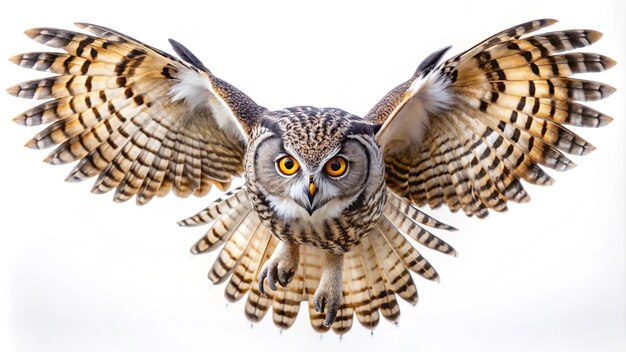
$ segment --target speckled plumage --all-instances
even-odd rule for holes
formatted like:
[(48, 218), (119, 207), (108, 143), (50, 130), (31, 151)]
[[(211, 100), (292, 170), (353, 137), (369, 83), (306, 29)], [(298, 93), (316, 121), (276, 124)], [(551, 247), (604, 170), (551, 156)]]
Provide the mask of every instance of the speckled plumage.
[(457, 251), (431, 231), (456, 230), (425, 214), (418, 206), (438, 207), (445, 204), (450, 210), (484, 218), (490, 210), (506, 211), (508, 201), (530, 201), (521, 181), (543, 185), (554, 182), (541, 167), (567, 171), (575, 165), (563, 153), (585, 155), (595, 148), (564, 126), (599, 127), (611, 122), (611, 118), (576, 101), (601, 100), (615, 91), (609, 85), (569, 77), (578, 73), (603, 71), (615, 65), (611, 59), (592, 53), (560, 53), (589, 45), (600, 39), (601, 34), (591, 30), (569, 30), (529, 36), (531, 32), (553, 24), (555, 20), (538, 20), (522, 24), (499, 33), (438, 65), (447, 48), (426, 58), (410, 79), (394, 88), (362, 118), (339, 109), (302, 106), (275, 111), (260, 106), (235, 87), (213, 75), (198, 58), (178, 42), (171, 41), (178, 58), (108, 28), (86, 24), (77, 25), (94, 35), (44, 27), (25, 32), (32, 39), (65, 52), (25, 53), (9, 59), (20, 66), (51, 72), (57, 76), (20, 83), (7, 90), (17, 97), (49, 100), (15, 117), (14, 121), (27, 126), (48, 125), (26, 144), (37, 149), (58, 146), (45, 160), (53, 165), (77, 161), (67, 180), (81, 181), (98, 175), (92, 191), (99, 194), (115, 189), (114, 201), (126, 201), (135, 196), (138, 205), (173, 191), (177, 196), (205, 196), (213, 185), (226, 191), (233, 177), (244, 176), (245, 184), (228, 192), (199, 213), (178, 223), (183, 226), (208, 225), (206, 232), (190, 249), (195, 255), (221, 249), (207, 276), (214, 284), (226, 283), (225, 296), (230, 303), (246, 297), (244, 312), (253, 323), (261, 320), (272, 306), (274, 324), (289, 329), (305, 301), (314, 330), (342, 334), (352, 328), (354, 316), (367, 329), (375, 329), (381, 316), (396, 323), (400, 315), (397, 296), (415, 305), (419, 297), (411, 272), (429, 280), (439, 280), (439, 274), (410, 241), (452, 256)]
[[(269, 113), (263, 117), (262, 123), (252, 132), (251, 140), (256, 141), (250, 144), (246, 158), (246, 185), (254, 208), (264, 224), (279, 240), (300, 244), (306, 244), (337, 253), (344, 253), (352, 249), (374, 225), (382, 212), (386, 196), (386, 188), (382, 174), (383, 160), (374, 138), (373, 129), (367, 134), (362, 134), (364, 123), (360, 118), (338, 109), (322, 109), (311, 107), (296, 107)], [(339, 217), (316, 220), (294, 218), (286, 219), (276, 216), (271, 203), (267, 198), (268, 191), (259, 180), (256, 171), (259, 167), (255, 162), (259, 159), (255, 154), (258, 141), (263, 142), (270, 135), (280, 137), (285, 149), (293, 150), (309, 168), (316, 168), (329, 155), (340, 149), (342, 141), (349, 138), (356, 140), (367, 150), (370, 169), (364, 185), (349, 208), (345, 209)], [(342, 199), (346, 195), (341, 195), (337, 198)]]

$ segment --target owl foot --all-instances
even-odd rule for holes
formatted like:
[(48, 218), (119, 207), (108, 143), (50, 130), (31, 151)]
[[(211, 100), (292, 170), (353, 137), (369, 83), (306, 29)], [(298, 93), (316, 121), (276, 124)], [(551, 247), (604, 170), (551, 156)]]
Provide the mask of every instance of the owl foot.
[(260, 272), (258, 279), (259, 287), (259, 291), (264, 295), (266, 295), (264, 285), (264, 281), (267, 277), (267, 283), (271, 290), (276, 291), (277, 289), (276, 283), (280, 284), (281, 286), (286, 287), (292, 280), (297, 270), (299, 261), (299, 245), (291, 244), (284, 242), (280, 242), (280, 243), (272, 255), (264, 265)]
[(342, 278), (343, 258), (343, 254), (335, 254), (327, 253), (325, 259), (324, 268), (319, 285), (313, 297), (313, 303), (315, 311), (322, 313), (326, 310), (326, 314), (324, 324), (327, 327), (331, 326), (335, 319), (342, 302)]

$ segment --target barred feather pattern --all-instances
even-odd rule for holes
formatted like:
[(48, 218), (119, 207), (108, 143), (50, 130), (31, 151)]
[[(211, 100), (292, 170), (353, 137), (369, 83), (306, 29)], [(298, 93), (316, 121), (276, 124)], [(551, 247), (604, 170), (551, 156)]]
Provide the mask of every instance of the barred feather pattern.
[[(302, 123), (292, 138), (311, 135), (306, 119), (318, 118), (320, 132), (328, 130), (328, 121), (318, 117), (327, 113), (336, 122), (350, 122), (366, 130), (374, 159), (380, 161), (380, 141), (385, 166), (385, 183), (376, 182), (376, 192), (366, 200), (370, 205), (350, 210), (350, 218), (360, 221), (329, 228), (361, 231), (357, 239), (342, 247), (338, 237), (324, 239), (324, 247), (318, 243), (300, 244), (298, 268), (291, 283), (273, 292), (264, 282), (266, 295), (261, 293), (258, 283), (259, 272), (277, 247), (288, 221), (268, 229), (262, 220), (278, 219), (267, 203), (267, 213), (258, 212), (251, 201), (257, 195), (253, 169), (248, 172), (246, 186), (235, 188), (195, 215), (178, 223), (182, 226), (208, 225), (206, 232), (190, 249), (194, 255), (219, 250), (207, 276), (215, 284), (225, 283), (225, 298), (232, 303), (245, 298), (244, 313), (253, 323), (262, 320), (272, 307), (272, 321), (283, 330), (292, 326), (305, 301), (313, 330), (346, 334), (357, 320), (365, 328), (374, 330), (382, 317), (396, 323), (401, 315), (397, 297), (415, 305), (419, 298), (413, 274), (430, 281), (439, 281), (439, 274), (411, 241), (432, 250), (455, 256), (457, 251), (433, 232), (456, 230), (423, 213), (417, 206), (447, 206), (454, 212), (462, 209), (468, 216), (485, 217), (490, 210), (506, 211), (508, 201), (525, 202), (531, 200), (520, 181), (547, 186), (554, 181), (541, 167), (564, 171), (576, 166), (565, 154), (585, 155), (595, 148), (564, 126), (601, 127), (613, 119), (577, 102), (604, 99), (616, 90), (605, 84), (570, 77), (577, 73), (604, 71), (616, 63), (601, 55), (568, 51), (593, 44), (602, 34), (591, 30), (571, 30), (528, 36), (532, 32), (553, 24), (555, 20), (536, 20), (505, 30), (435, 67), (444, 50), (427, 57), (412, 78), (393, 89), (365, 117), (380, 127), (362, 123), (357, 117), (337, 109), (299, 107), (282, 110), (273, 115), (230, 84), (216, 77), (190, 52), (176, 41), (170, 41), (180, 59), (105, 27), (77, 24), (94, 35), (49, 28), (32, 29), (25, 33), (38, 42), (65, 51), (25, 53), (10, 59), (22, 67), (51, 72), (56, 76), (20, 83), (7, 90), (17, 97), (49, 100), (17, 116), (14, 121), (26, 126), (48, 125), (25, 145), (39, 150), (56, 146), (45, 160), (53, 165), (77, 162), (66, 180), (80, 181), (97, 176), (92, 192), (104, 193), (115, 189), (114, 201), (125, 201), (135, 196), (139, 205), (171, 192), (181, 197), (205, 195), (213, 185), (225, 191), (233, 178), (243, 173), (244, 150), (253, 130), (280, 128), (278, 115), (289, 115)], [(342, 302), (332, 326), (324, 326), (325, 314), (315, 312), (313, 298), (322, 276), (324, 250), (343, 253)], [(315, 142), (305, 146), (307, 153), (321, 159), (325, 135), (315, 134)], [(382, 177), (380, 162), (374, 170)], [(370, 135), (378, 130), (376, 142)]]
[(324, 326), (325, 314), (314, 311), (313, 298), (322, 274), (322, 261), (325, 254), (324, 250), (308, 245), (300, 245), (300, 256), (298, 268), (291, 283), (274, 291), (265, 285), (266, 296), (260, 293), (258, 286), (259, 270), (272, 254), (279, 241), (261, 222), (257, 214), (252, 211), (245, 187), (239, 187), (223, 196), (195, 215), (178, 222), (182, 226), (208, 225), (209, 229), (191, 248), (192, 254), (200, 254), (220, 249), (208, 273), (209, 279), (216, 284), (226, 283), (225, 296), (229, 302), (237, 302), (246, 296), (244, 310), (246, 317), (253, 322), (260, 322), (272, 308), (272, 319), (277, 328), (288, 329), (293, 325), (304, 301), (306, 305), (311, 325), (315, 331), (322, 333), (331, 330), (339, 335), (347, 333), (352, 327), (355, 320), (367, 329), (374, 330), (382, 317), (391, 322), (397, 322), (401, 314), (397, 296), (414, 305), (418, 300), (417, 289), (411, 273), (415, 273), (427, 280), (438, 281), (439, 275), (432, 266), (410, 242), (409, 238), (426, 247), (446, 254), (455, 255), (455, 250), (425, 227), (437, 230), (452, 231), (457, 230), (429, 216), (400, 196), (392, 195), (387, 199), (384, 212), (375, 228), (352, 250), (344, 254), (342, 304), (331, 327)]
[[(206, 195), (213, 185), (223, 190), (229, 188), (232, 177), (241, 175), (245, 136), (228, 130), (219, 122), (237, 119), (243, 127), (265, 110), (255, 104), (235, 88), (215, 77), (203, 67), (196, 67), (129, 37), (101, 26), (77, 24), (97, 36), (60, 29), (39, 28), (28, 30), (26, 34), (35, 41), (65, 52), (34, 52), (14, 56), (9, 60), (20, 66), (56, 74), (56, 76), (21, 83), (7, 89), (9, 93), (19, 97), (35, 99), (51, 99), (17, 116), (13, 121), (26, 126), (48, 125), (25, 145), (37, 150), (57, 146), (44, 161), (53, 164), (63, 164), (78, 161), (66, 179), (73, 182), (97, 176), (92, 192), (103, 193), (115, 189), (114, 201), (125, 201), (135, 196), (138, 204), (144, 204), (156, 196), (162, 196), (172, 191), (179, 197)], [(188, 96), (178, 99), (173, 93), (180, 91), (189, 92)], [(188, 100), (192, 96), (205, 100), (195, 105)], [(237, 101), (228, 100), (237, 95)]]
[[(566, 171), (576, 166), (565, 154), (585, 155), (594, 150), (592, 145), (564, 126), (601, 127), (610, 122), (612, 118), (576, 102), (604, 99), (616, 90), (610, 85), (569, 77), (578, 73), (603, 71), (616, 64), (611, 58), (591, 53), (561, 53), (590, 45), (600, 39), (601, 33), (591, 30), (568, 30), (529, 36), (525, 35), (557, 22), (549, 19), (528, 22), (499, 33), (465, 52), (446, 61), (436, 68), (417, 72), (413, 78), (392, 90), (367, 114), (366, 119), (379, 123), (392, 119), (404, 109), (410, 109), (409, 100), (418, 98), (411, 90), (414, 82), (431, 78), (446, 89), (439, 102), (422, 101), (422, 105), (445, 105), (421, 117), (415, 111), (414, 121), (427, 121), (427, 127), (422, 141), (384, 149), (387, 185), (397, 194), (417, 205), (428, 205), (433, 209), (445, 204), (454, 212), (462, 210), (469, 216), (485, 217), (490, 210), (503, 211), (507, 209), (507, 201), (527, 203), (530, 199), (520, 180), (539, 185), (549, 185), (555, 181), (542, 168)], [(423, 128), (415, 122), (393, 120), (387, 124), (399, 123), (416, 124), (395, 129)]]

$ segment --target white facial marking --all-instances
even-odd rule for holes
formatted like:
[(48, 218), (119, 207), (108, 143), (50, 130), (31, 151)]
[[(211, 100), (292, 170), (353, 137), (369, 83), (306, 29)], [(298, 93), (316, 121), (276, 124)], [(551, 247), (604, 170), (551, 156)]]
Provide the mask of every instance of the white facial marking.
[(330, 218), (335, 218), (339, 217), (343, 210), (350, 206), (356, 199), (359, 195), (343, 200), (336, 198), (328, 202), (324, 205), (316, 210), (311, 216), (308, 212), (292, 199), (285, 197), (280, 197), (273, 195), (269, 195), (267, 198), (272, 208), (277, 212), (278, 216), (286, 221), (292, 221), (297, 220), (307, 222), (314, 226), (322, 225), (324, 221)]

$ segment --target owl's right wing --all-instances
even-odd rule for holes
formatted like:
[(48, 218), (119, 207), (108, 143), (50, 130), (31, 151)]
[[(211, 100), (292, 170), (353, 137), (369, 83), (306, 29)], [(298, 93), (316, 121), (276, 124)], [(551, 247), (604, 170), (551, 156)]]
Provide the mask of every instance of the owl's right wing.
[(163, 196), (172, 190), (178, 196), (205, 195), (214, 184), (221, 189), (228, 188), (233, 176), (242, 175), (245, 144), (252, 126), (265, 110), (236, 88), (215, 76), (188, 50), (177, 42), (170, 40), (175, 51), (184, 61), (103, 26), (76, 24), (96, 36), (52, 28), (39, 28), (26, 31), (27, 35), (39, 43), (62, 49), (66, 52), (35, 52), (14, 56), (9, 60), (21, 66), (59, 75), (21, 83), (7, 89), (9, 93), (19, 97), (38, 99), (52, 99), (17, 116), (13, 121), (26, 126), (49, 124), (27, 143), (28, 147), (40, 149), (58, 145), (45, 160), (52, 165), (79, 161), (67, 177), (68, 181), (80, 181), (98, 175), (92, 192), (103, 193), (116, 188), (114, 201), (125, 201), (136, 195), (137, 204), (145, 204), (156, 195)]
[(433, 54), (422, 63), (412, 78), (391, 91), (366, 115), (367, 120), (383, 125), (376, 136), (383, 149), (387, 184), (395, 193), (419, 206), (428, 204), (432, 209), (445, 203), (453, 212), (461, 209), (469, 216), (485, 217), (490, 209), (503, 212), (507, 207), (507, 201), (527, 202), (529, 198), (520, 180), (539, 185), (549, 185), (554, 181), (540, 166), (565, 171), (576, 165), (563, 154), (585, 155), (593, 150), (593, 146), (564, 126), (599, 127), (612, 121), (610, 117), (576, 102), (598, 100), (609, 96), (615, 89), (606, 84), (569, 77), (577, 73), (598, 72), (611, 67), (616, 63), (607, 57), (592, 53), (559, 53), (590, 45), (601, 37), (601, 33), (590, 30), (568, 30), (529, 36), (527, 34), (552, 24), (556, 20), (536, 20), (513, 27), (497, 34), (437, 66), (445, 50)]

